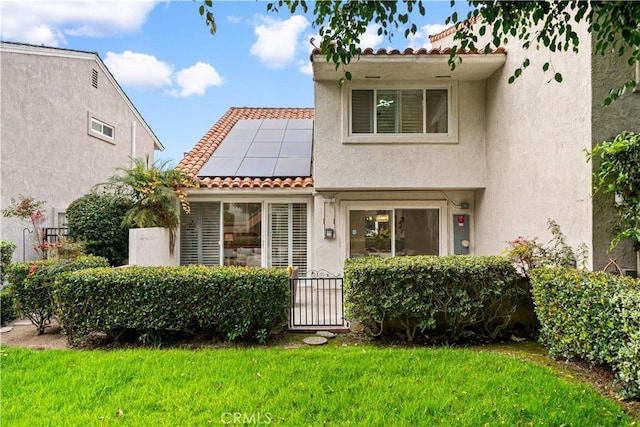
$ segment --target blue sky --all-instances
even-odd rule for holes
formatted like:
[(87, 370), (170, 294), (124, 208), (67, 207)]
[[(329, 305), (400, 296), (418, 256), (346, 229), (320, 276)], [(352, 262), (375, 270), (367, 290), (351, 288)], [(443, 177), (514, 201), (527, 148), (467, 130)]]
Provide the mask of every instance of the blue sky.
[[(210, 34), (198, 12), (200, 1), (147, 1), (125, 0), (103, 1), (66, 1), (0, 0), (0, 36), (2, 40), (90, 51), (98, 53), (165, 147), (165, 152), (157, 154), (157, 158), (175, 162), (180, 160), (230, 107), (313, 107), (313, 88), (309, 58), (311, 37), (318, 39), (317, 32), (311, 25), (312, 16), (281, 11), (277, 13), (267, 12), (265, 1), (213, 1), (213, 7), (218, 29), (214, 37)], [(451, 11), (449, 1), (426, 1), (427, 16), (419, 20), (419, 31), (415, 38), (407, 41), (400, 33), (391, 41), (376, 35), (377, 27), (372, 26), (361, 42), (362, 47), (385, 48), (430, 47), (427, 35), (436, 33), (445, 28), (442, 24)], [(456, 7), (460, 15), (467, 10), (465, 2)]]

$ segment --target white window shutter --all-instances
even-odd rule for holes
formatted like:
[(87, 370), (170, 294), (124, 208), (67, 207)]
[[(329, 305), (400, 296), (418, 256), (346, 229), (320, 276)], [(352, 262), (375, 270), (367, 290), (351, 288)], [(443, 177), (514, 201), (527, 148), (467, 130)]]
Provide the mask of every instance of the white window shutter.
[(307, 205), (304, 203), (289, 204), (278, 203), (269, 205), (269, 230), (268, 253), (268, 265), (276, 267), (285, 268), (291, 265), (298, 268), (300, 274), (304, 274), (307, 269)]
[(181, 213), (180, 238), (180, 259), (182, 265), (195, 264), (213, 266), (220, 266), (220, 203), (216, 202), (208, 202), (204, 203), (191, 203), (191, 214)]

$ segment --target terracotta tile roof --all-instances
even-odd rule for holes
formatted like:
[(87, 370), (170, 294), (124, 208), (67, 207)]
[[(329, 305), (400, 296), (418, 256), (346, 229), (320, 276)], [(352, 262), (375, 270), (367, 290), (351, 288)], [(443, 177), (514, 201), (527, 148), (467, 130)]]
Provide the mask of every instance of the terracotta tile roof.
[(215, 151), (238, 120), (247, 119), (314, 119), (314, 108), (264, 108), (232, 107), (225, 114), (201, 139), (196, 145), (182, 160), (177, 167), (196, 180), (200, 187), (213, 188), (308, 188), (313, 187), (313, 177), (279, 178), (271, 178), (229, 177), (210, 177), (200, 178), (196, 176)]
[(444, 30), (439, 33), (433, 35), (429, 35), (429, 39), (431, 43), (432, 43), (456, 33), (460, 28), (466, 27), (469, 23), (474, 24), (478, 22), (482, 19), (482, 14), (472, 17), (466, 21), (458, 25), (454, 25)]
[[(360, 52), (361, 56), (375, 55), (379, 56), (388, 55), (386, 56), (397, 55), (449, 55), (451, 51), (451, 48), (437, 49), (433, 49), (429, 50), (425, 48), (420, 48), (416, 50), (411, 48), (407, 48), (402, 51), (395, 49), (389, 49), (389, 50), (382, 48), (375, 51), (371, 48), (367, 48)], [(484, 50), (480, 49), (481, 50), (458, 50), (457, 54), (463, 55), (484, 54)], [(492, 49), (487, 53), (492, 54), (503, 54), (507, 51), (501, 47), (496, 49)], [(313, 50), (312, 55), (321, 55), (321, 50), (317, 48)]]

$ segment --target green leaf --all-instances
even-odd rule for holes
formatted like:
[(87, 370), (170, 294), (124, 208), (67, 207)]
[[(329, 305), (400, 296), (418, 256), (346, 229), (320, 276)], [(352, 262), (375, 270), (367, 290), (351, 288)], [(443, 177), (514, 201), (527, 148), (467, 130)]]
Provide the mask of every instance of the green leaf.
[(554, 78), (556, 82), (561, 83), (563, 79), (561, 73), (556, 73), (554, 76)]

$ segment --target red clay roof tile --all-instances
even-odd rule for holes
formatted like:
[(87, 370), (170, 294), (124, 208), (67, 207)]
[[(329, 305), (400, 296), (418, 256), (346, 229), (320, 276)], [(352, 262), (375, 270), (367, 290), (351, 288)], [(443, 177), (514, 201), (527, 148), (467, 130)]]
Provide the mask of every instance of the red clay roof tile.
[[(366, 48), (360, 52), (360, 56), (383, 56), (402, 55), (406, 56), (431, 55), (449, 55), (451, 51), (451, 48), (446, 48), (440, 49), (436, 48), (429, 50), (422, 48), (415, 50), (408, 48), (403, 51), (396, 49), (386, 50), (388, 49), (381, 48), (376, 51), (370, 48)], [(472, 50), (466, 49), (459, 49), (455, 54), (464, 55), (484, 54), (484, 49), (479, 49)], [(492, 49), (487, 53), (492, 54), (502, 54), (506, 52), (505, 48), (501, 47), (496, 49)], [(317, 48), (312, 51), (312, 60), (314, 55), (319, 55), (323, 53)], [(438, 37), (441, 33), (439, 35), (429, 37)]]

